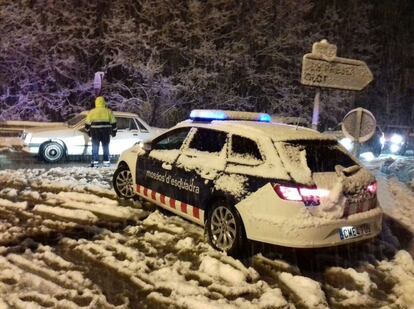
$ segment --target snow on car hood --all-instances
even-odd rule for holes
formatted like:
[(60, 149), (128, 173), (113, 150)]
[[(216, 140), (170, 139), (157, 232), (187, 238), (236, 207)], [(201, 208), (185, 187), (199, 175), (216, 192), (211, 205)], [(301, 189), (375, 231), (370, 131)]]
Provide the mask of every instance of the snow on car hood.
[(64, 125), (60, 125), (55, 127), (40, 128), (36, 128), (28, 130), (25, 132), (32, 134), (32, 137), (41, 137), (50, 138), (59, 137), (72, 136), (76, 133), (74, 132), (79, 132), (77, 129)]

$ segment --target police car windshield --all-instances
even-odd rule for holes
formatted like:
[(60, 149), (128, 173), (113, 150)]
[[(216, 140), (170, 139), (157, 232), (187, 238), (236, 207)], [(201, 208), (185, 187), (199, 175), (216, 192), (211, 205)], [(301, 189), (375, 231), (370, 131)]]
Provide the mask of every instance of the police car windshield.
[(86, 116), (81, 114), (79, 114), (72, 118), (67, 121), (66, 123), (69, 127), (73, 127), (83, 120)]

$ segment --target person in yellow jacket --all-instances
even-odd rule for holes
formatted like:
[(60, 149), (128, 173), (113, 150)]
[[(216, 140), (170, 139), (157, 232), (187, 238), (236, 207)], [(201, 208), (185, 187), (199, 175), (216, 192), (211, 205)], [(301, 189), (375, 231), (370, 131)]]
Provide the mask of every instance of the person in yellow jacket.
[(110, 157), (109, 150), (110, 136), (115, 137), (117, 130), (116, 119), (113, 114), (111, 110), (106, 107), (106, 103), (104, 97), (98, 96), (95, 100), (95, 108), (89, 111), (86, 120), (85, 125), (85, 129), (90, 137), (92, 138), (92, 156), (91, 167), (95, 167), (99, 166), (99, 151), (100, 143), (102, 143), (103, 153), (103, 166), (110, 166)]

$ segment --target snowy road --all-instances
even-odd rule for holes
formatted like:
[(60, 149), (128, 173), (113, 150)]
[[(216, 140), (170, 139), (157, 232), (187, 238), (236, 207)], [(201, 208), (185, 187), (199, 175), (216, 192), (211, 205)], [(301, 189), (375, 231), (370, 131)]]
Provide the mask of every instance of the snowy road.
[(414, 198), (412, 191), (396, 179), (380, 178), (380, 186), (383, 190), (384, 208), (389, 215), (380, 239), (362, 245), (329, 250), (290, 250), (257, 244), (250, 245), (244, 259), (239, 261), (212, 250), (205, 240), (201, 228), (178, 217), (154, 210), (151, 206), (117, 200), (110, 184), (113, 168), (97, 169), (75, 166), (63, 166), (49, 169), (39, 168), (0, 171), (0, 308), (35, 308), (39, 307), (62, 308), (337, 308), (414, 308), (414, 263), (409, 251), (413, 254)]

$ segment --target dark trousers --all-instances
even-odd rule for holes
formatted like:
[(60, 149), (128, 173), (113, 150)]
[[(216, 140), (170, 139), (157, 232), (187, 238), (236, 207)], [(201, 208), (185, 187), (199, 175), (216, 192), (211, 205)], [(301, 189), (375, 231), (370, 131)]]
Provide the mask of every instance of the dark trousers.
[(103, 153), (103, 161), (109, 161), (109, 148), (110, 136), (107, 132), (107, 130), (105, 131), (96, 130), (95, 132), (92, 132), (92, 161), (99, 161), (99, 148), (101, 143), (102, 143)]

